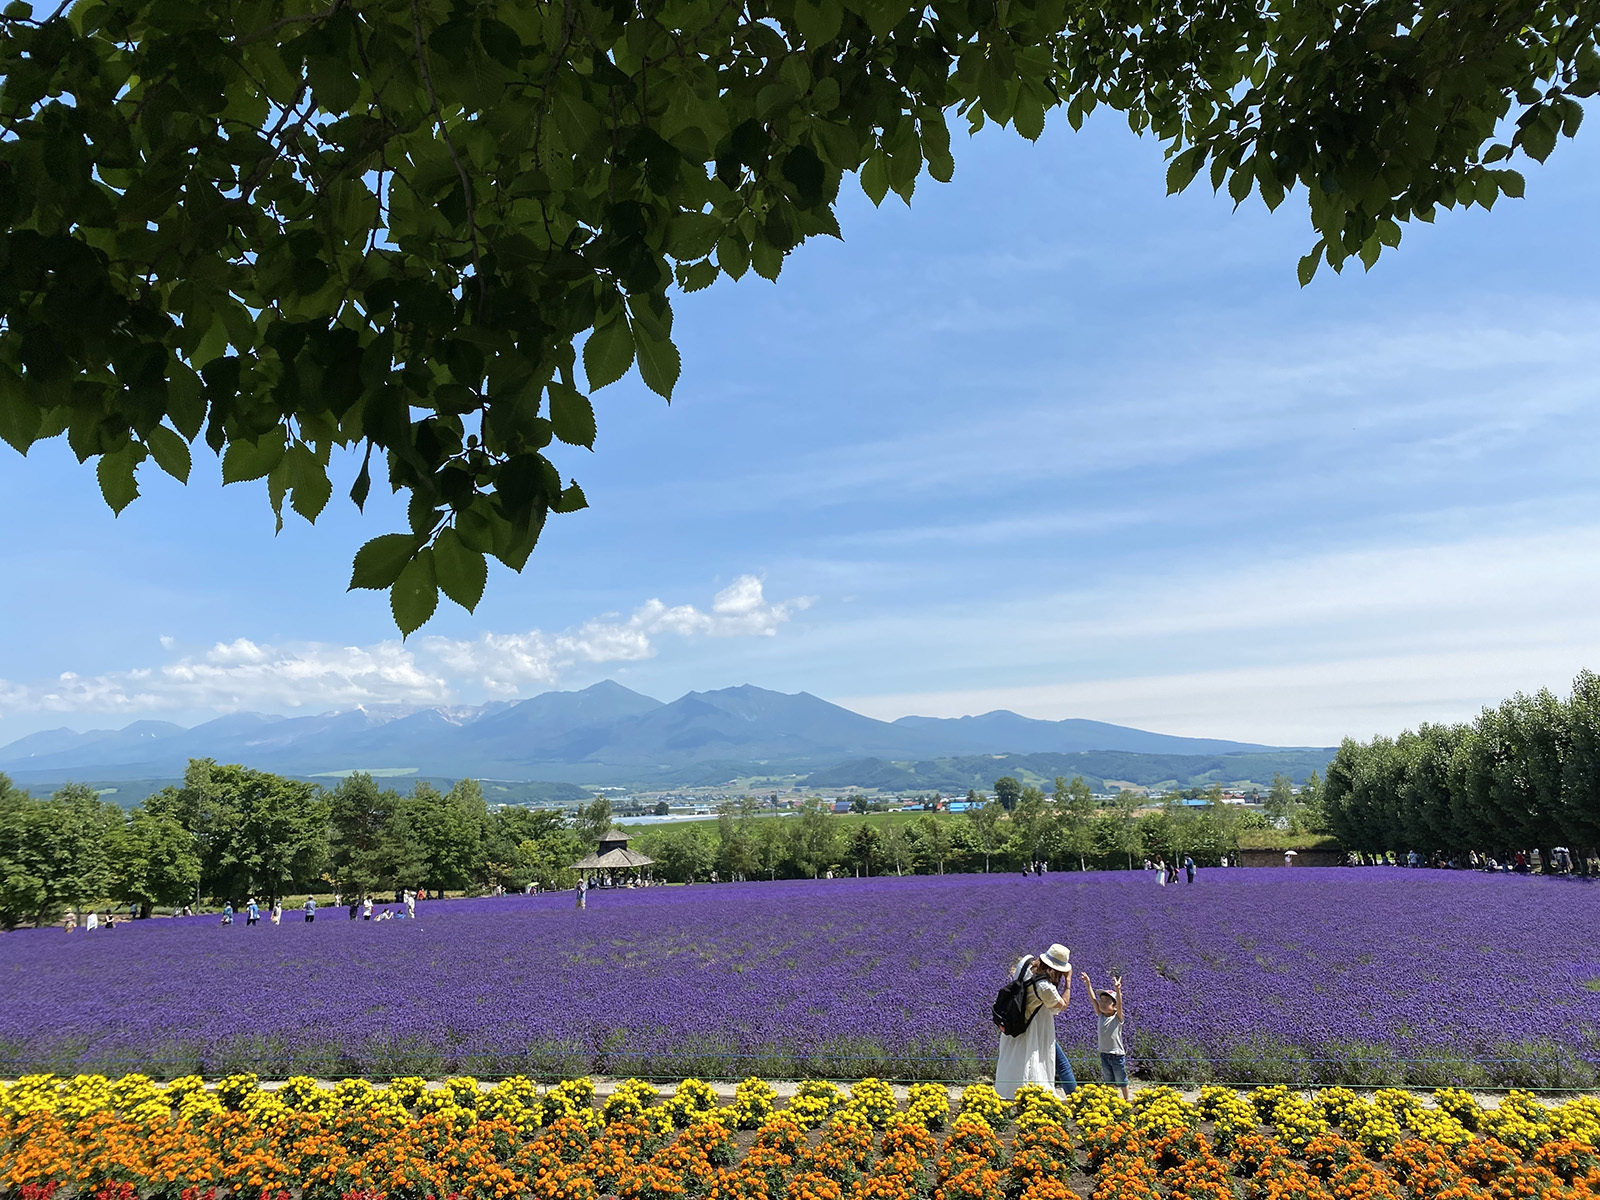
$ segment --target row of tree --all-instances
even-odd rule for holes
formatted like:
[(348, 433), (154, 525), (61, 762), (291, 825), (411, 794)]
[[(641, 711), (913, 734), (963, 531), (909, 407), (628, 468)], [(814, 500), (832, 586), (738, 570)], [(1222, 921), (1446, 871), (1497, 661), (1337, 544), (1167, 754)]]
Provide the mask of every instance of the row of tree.
[(423, 781), (404, 794), (357, 773), (332, 789), (247, 768), (194, 760), (180, 785), (157, 792), (128, 812), (88, 788), (71, 784), (40, 800), (0, 777), (0, 927), (51, 921), (65, 908), (112, 900), (148, 916), (155, 908), (253, 896), (268, 902), (291, 893), (331, 890), (353, 897), (415, 887), (436, 893), (570, 883), (570, 865), (596, 837), (594, 809), (570, 825), (559, 812), (506, 806), (491, 812), (476, 781), (462, 780), (445, 793)]
[[(267, 903), (292, 893), (336, 891), (348, 899), (416, 887), (436, 893), (572, 886), (574, 864), (613, 823), (609, 802), (599, 797), (567, 820), (560, 812), (508, 806), (490, 810), (476, 781), (462, 780), (445, 792), (421, 781), (405, 794), (358, 773), (333, 788), (205, 759), (191, 762), (182, 785), (163, 789), (128, 812), (81, 785), (68, 785), (46, 799), (35, 798), (0, 776), (0, 927), (52, 921), (66, 908), (114, 900), (148, 917), (155, 908), (254, 897)], [(1199, 807), (1173, 799), (1151, 810), (1132, 792), (1102, 806), (1081, 779), (1056, 779), (1053, 796), (1003, 777), (992, 800), (976, 796), (964, 816), (926, 812), (907, 822), (846, 821), (816, 799), (790, 817), (762, 816), (759, 804), (749, 798), (724, 804), (716, 823), (647, 830), (634, 846), (656, 860), (655, 875), (668, 880), (815, 878), (832, 872), (868, 875), (1008, 870), (1048, 861), (1054, 870), (1131, 868), (1150, 858), (1213, 864), (1236, 851), (1239, 831), (1266, 823), (1266, 818), (1223, 803), (1216, 788)], [(1284, 808), (1295, 807), (1283, 780)]]
[(1394, 738), (1376, 737), (1364, 743), (1346, 739), (1329, 767), (1323, 800), (1325, 818), (1332, 832), (1351, 850), (1467, 856), (1474, 852), (1506, 862), (1517, 852), (1538, 849), (1548, 867), (1555, 846), (1567, 847), (1576, 862), (1585, 863), (1600, 849), (1600, 678), (1586, 671), (1575, 680), (1571, 696), (1563, 701), (1545, 690), (1531, 696), (1519, 694), (1467, 724), (1425, 725)]
[[(1220, 788), (1211, 788), (1201, 806), (1184, 805), (1178, 796), (1149, 809), (1143, 797), (1128, 791), (1102, 806), (1081, 778), (1057, 778), (1052, 795), (1004, 776), (996, 782), (994, 799), (970, 796), (971, 807), (957, 817), (925, 813), (903, 822), (843, 822), (820, 800), (807, 801), (798, 814), (782, 818), (761, 816), (758, 806), (746, 800), (723, 805), (714, 831), (703, 824), (653, 829), (634, 839), (635, 847), (656, 860), (658, 872), (673, 882), (709, 878), (714, 870), (720, 879), (816, 878), (830, 871), (865, 875), (1016, 870), (1047, 861), (1053, 870), (1128, 869), (1154, 858), (1174, 863), (1191, 854), (1200, 865), (1214, 865), (1237, 852), (1239, 832), (1271, 823), (1265, 815), (1222, 803)], [(1289, 809), (1306, 810), (1314, 793), (1315, 782), (1298, 799), (1285, 801), (1285, 821)]]

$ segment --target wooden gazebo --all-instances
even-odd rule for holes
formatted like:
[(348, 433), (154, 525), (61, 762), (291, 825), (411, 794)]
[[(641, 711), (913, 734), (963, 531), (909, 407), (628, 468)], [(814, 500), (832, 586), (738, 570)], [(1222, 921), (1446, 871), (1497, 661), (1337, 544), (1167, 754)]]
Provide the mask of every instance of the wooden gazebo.
[(654, 864), (654, 860), (647, 856), (628, 849), (629, 837), (619, 831), (613, 830), (602, 836), (595, 852), (577, 861), (573, 866), (580, 872), (606, 872), (635, 871)]

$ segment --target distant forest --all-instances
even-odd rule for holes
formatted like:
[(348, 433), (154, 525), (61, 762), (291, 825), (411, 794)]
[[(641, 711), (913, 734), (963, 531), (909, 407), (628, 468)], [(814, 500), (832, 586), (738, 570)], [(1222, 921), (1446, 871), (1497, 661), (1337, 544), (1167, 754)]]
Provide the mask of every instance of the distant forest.
[(1112, 791), (1112, 779), (1146, 788), (1204, 788), (1214, 784), (1256, 783), (1264, 792), (1275, 775), (1286, 775), (1296, 786), (1304, 783), (1315, 773), (1324, 772), (1334, 752), (1316, 748), (1253, 753), (1178, 755), (1112, 751), (958, 756), (915, 762), (895, 762), (877, 758), (859, 759), (811, 774), (805, 784), (815, 788), (869, 788), (897, 792), (937, 791), (948, 794), (989, 787), (997, 774), (1012, 775), (1026, 784), (1048, 786), (1057, 776), (1081, 776), (1095, 793)]

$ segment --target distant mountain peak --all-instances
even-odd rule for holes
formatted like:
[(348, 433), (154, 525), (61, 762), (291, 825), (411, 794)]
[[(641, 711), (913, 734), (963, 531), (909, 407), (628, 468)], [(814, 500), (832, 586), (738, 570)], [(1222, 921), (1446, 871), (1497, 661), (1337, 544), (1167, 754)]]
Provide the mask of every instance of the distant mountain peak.
[(347, 710), (292, 717), (243, 712), (228, 714), (189, 729), (162, 721), (136, 721), (122, 730), (82, 733), (61, 729), (32, 734), (0, 749), (0, 769), (43, 782), (56, 778), (149, 779), (180, 775), (189, 757), (208, 757), (296, 775), (316, 776), (353, 766), (414, 768), (423, 776), (636, 783), (654, 779), (720, 781), (746, 774), (801, 775), (847, 761), (901, 763), (950, 757), (1108, 752), (1179, 755), (1217, 755), (1272, 749), (1244, 743), (1164, 735), (1090, 720), (1042, 721), (1004, 709), (956, 718), (905, 717), (891, 723), (871, 718), (804, 691), (788, 694), (749, 683), (687, 693), (666, 704), (610, 678), (574, 691), (548, 691), (523, 700), (464, 705), (361, 704)]

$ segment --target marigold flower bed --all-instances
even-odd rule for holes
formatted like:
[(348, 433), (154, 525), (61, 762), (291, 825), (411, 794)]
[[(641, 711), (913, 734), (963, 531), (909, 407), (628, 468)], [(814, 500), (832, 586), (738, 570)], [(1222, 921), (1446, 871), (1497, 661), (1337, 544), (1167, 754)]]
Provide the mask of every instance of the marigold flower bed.
[(0, 1088), (0, 1194), (26, 1200), (513, 1200), (1072, 1200), (1582, 1200), (1600, 1196), (1600, 1100), (1587, 1096), (1550, 1107), (1521, 1092), (1486, 1110), (1464, 1092), (1441, 1088), (1430, 1105), (1394, 1089), (1365, 1097), (1337, 1087), (1309, 1098), (1280, 1087), (1247, 1093), (1205, 1088), (1196, 1104), (1165, 1088), (1142, 1090), (1130, 1106), (1113, 1090), (1091, 1084), (1062, 1100), (1031, 1086), (1009, 1104), (981, 1083), (965, 1089), (954, 1112), (944, 1088), (918, 1084), (904, 1108), (878, 1079), (845, 1089), (812, 1080), (785, 1106), (761, 1079), (747, 1079), (727, 1106), (702, 1082), (685, 1079), (669, 1097), (637, 1079), (621, 1084), (599, 1107), (589, 1079), (567, 1080), (545, 1089), (521, 1077), (485, 1089), (463, 1077), (433, 1088), (419, 1078), (396, 1079), (384, 1088), (353, 1080), (328, 1089), (301, 1077), (270, 1091), (243, 1074), (210, 1088), (192, 1076), (163, 1087), (144, 1077), (30, 1077)]

